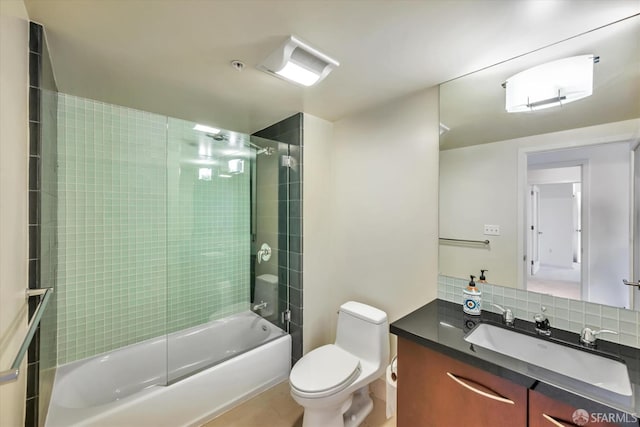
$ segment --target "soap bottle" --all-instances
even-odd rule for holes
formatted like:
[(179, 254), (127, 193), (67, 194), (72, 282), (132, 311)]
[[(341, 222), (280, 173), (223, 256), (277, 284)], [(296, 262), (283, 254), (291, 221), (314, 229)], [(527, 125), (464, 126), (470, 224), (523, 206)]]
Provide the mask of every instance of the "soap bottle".
[(481, 274), (479, 278), (479, 283), (487, 283), (486, 278), (484, 273), (489, 270), (481, 270)]
[(476, 287), (476, 283), (474, 282), (475, 276), (471, 275), (470, 277), (471, 279), (467, 287), (463, 291), (463, 311), (468, 314), (473, 315), (480, 315), (481, 311), (481, 291)]

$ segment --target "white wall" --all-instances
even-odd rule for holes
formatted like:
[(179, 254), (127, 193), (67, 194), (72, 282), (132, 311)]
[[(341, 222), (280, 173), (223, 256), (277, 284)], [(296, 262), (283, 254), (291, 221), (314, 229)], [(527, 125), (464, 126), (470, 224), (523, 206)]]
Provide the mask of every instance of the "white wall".
[[(27, 216), (28, 114), (28, 16), (22, 0), (0, 0), (0, 7), (0, 371), (9, 368), (26, 333), (26, 317), (25, 290), (27, 286), (28, 253)], [(24, 426), (26, 363), (23, 363), (21, 375), (17, 382), (0, 385), (0, 426)]]
[(304, 145), (303, 155), (303, 353), (321, 345), (329, 343), (333, 338), (333, 332), (330, 327), (338, 302), (334, 292), (334, 284), (332, 280), (331, 232), (333, 231), (330, 218), (333, 201), (332, 187), (333, 175), (333, 123), (304, 113), (303, 118)]
[[(440, 274), (464, 278), (471, 274), (477, 275), (480, 268), (488, 269), (488, 281), (499, 285), (516, 287), (522, 283), (524, 242), (519, 241), (518, 232), (523, 235), (524, 223), (519, 223), (518, 211), (523, 209), (524, 200), (518, 200), (518, 185), (526, 187), (527, 181), (518, 182), (518, 169), (527, 165), (519, 163), (524, 151), (547, 150), (628, 140), (635, 138), (640, 127), (640, 119), (619, 122), (468, 147), (440, 152), (440, 236), (467, 239), (490, 239), (490, 249), (440, 245)], [(501, 226), (501, 236), (483, 236), (482, 231), (483, 224), (496, 224)], [(629, 262), (628, 253), (624, 254), (617, 248), (614, 255), (625, 264)], [(629, 207), (622, 207), (626, 212), (626, 221), (612, 226), (616, 229), (628, 227)], [(592, 178), (592, 184), (604, 188), (611, 187), (599, 178), (606, 175)], [(593, 251), (590, 256), (592, 262), (606, 255), (601, 251)], [(609, 193), (628, 192), (628, 186), (627, 190), (616, 188)], [(611, 286), (612, 280), (602, 280), (601, 283)], [(604, 267), (596, 270), (605, 272), (609, 269)], [(630, 173), (627, 169), (626, 173), (627, 179)], [(601, 228), (600, 232), (610, 232)]]
[(336, 122), (331, 136), (327, 126), (323, 138), (312, 139), (305, 120), (304, 185), (304, 351), (332, 341), (335, 335), (336, 311), (341, 303), (351, 299), (370, 304), (386, 311), (392, 322), (435, 298), (437, 290), (438, 131), (438, 89), (431, 88), (421, 92)]
[[(517, 209), (516, 197), (517, 193), (517, 152), (515, 147), (502, 143), (491, 143), (440, 152), (440, 237), (456, 239), (489, 240), (490, 246), (472, 245), (467, 246), (459, 245), (440, 244), (439, 270), (441, 274), (461, 278), (467, 278), (472, 274), (478, 277), (481, 269), (488, 270), (486, 276), (489, 282), (509, 286), (515, 286), (518, 260), (515, 248), (517, 244), (517, 231), (516, 227)], [(500, 236), (487, 236), (483, 234), (485, 225), (500, 225)]]

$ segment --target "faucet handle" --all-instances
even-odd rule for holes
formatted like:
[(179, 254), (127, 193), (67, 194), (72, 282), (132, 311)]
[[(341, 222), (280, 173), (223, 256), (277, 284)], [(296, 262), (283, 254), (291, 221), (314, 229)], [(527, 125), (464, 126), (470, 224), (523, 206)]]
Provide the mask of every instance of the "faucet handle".
[(534, 315), (533, 318), (535, 322), (535, 329), (537, 333), (542, 335), (549, 336), (551, 333), (551, 328), (550, 323), (548, 319), (545, 314), (547, 308), (541, 305), (541, 312)]
[(581, 343), (586, 345), (591, 346), (595, 345), (597, 339), (597, 335), (604, 333), (618, 334), (618, 332), (604, 329), (600, 330), (594, 330), (588, 327), (584, 327), (581, 332), (580, 341)]
[(491, 305), (498, 309), (501, 313), (504, 321), (507, 325), (512, 325), (514, 322), (514, 317), (513, 313), (511, 309), (507, 308), (506, 309), (501, 306), (497, 304), (492, 303)]
[(541, 311), (540, 313), (536, 313), (533, 317), (536, 322), (543, 322), (548, 319), (547, 318), (545, 314), (546, 310), (546, 308), (545, 306), (541, 306)]

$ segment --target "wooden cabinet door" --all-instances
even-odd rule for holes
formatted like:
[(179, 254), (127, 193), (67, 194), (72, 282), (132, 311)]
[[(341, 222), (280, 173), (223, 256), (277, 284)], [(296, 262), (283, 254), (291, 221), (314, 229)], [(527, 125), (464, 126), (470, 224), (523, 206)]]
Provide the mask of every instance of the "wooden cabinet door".
[[(575, 408), (570, 405), (558, 401), (544, 395), (533, 390), (529, 390), (529, 427), (577, 427), (581, 426), (614, 427), (618, 425), (601, 421), (592, 422), (588, 413), (584, 412), (575, 414), (576, 417), (574, 421), (574, 412), (579, 408)], [(578, 418), (581, 414), (583, 418)]]
[(397, 427), (480, 427), (484, 426), (499, 427), (527, 427), (527, 388), (461, 362), (400, 337), (398, 341), (398, 374)]

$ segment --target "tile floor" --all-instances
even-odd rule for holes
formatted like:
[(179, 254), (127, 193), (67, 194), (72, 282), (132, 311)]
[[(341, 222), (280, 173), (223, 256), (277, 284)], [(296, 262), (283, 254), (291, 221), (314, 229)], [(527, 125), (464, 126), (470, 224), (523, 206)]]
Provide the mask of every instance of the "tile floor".
[[(245, 402), (202, 426), (205, 427), (301, 427), (303, 410), (291, 397), (289, 391), (289, 385), (286, 381)], [(361, 425), (361, 427), (396, 427), (395, 417), (387, 420), (385, 413), (385, 402), (374, 397), (374, 409)]]
[(528, 274), (526, 288), (530, 291), (566, 298), (575, 299), (581, 299), (581, 275), (580, 264), (574, 263), (572, 268), (563, 268), (544, 265), (541, 265), (539, 270), (534, 277)]

